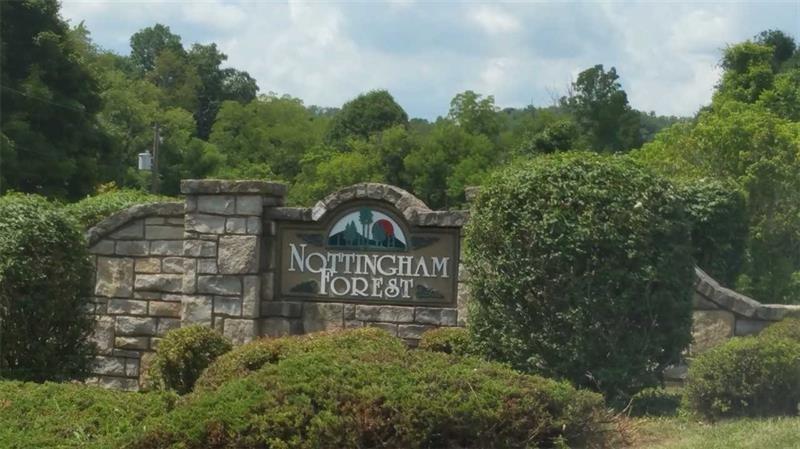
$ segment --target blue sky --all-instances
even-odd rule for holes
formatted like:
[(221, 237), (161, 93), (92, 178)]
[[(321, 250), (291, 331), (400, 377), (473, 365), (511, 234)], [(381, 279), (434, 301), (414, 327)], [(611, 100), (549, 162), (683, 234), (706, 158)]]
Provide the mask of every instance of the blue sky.
[(708, 102), (719, 75), (718, 63), (722, 50), (765, 29), (780, 29), (800, 38), (800, 1), (742, 2), (588, 2), (536, 1), (503, 3), (480, 1), (305, 1), (95, 1), (63, 0), (62, 15), (74, 24), (84, 21), (98, 45), (127, 55), (130, 35), (142, 28), (160, 22), (182, 36), (184, 44), (216, 42), (229, 57), (228, 63), (255, 76), (262, 91), (297, 96), (310, 105), (337, 106), (365, 90), (387, 88), (412, 117), (434, 118), (446, 114), (454, 94), (469, 89), (495, 97), (497, 106), (547, 105), (563, 93), (579, 72), (598, 63), (616, 67), (633, 107), (666, 115), (689, 115)]

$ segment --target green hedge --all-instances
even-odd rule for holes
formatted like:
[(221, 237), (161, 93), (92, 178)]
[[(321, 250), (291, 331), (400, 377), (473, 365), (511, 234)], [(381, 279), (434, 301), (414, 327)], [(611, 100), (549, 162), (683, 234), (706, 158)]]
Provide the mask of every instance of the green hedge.
[(383, 351), (388, 354), (402, 353), (405, 349), (404, 343), (377, 328), (362, 328), (343, 332), (338, 331), (314, 333), (305, 335), (276, 338), (263, 338), (237, 347), (220, 357), (203, 372), (196, 384), (196, 390), (201, 391), (213, 390), (231, 380), (243, 377), (262, 368), (264, 365), (276, 363), (290, 355), (317, 350), (347, 350), (353, 352), (374, 352)]
[(734, 338), (723, 344), (699, 355), (690, 366), (685, 390), (687, 401), (691, 409), (704, 416), (712, 418), (742, 416), (797, 415), (800, 402), (800, 343), (781, 338), (745, 337)]
[(121, 448), (136, 435), (146, 430), (147, 420), (164, 414), (174, 405), (176, 398), (173, 394), (161, 393), (130, 393), (77, 384), (59, 383), (39, 383), (8, 381), (0, 381), (0, 447), (7, 449), (98, 449)]
[(148, 382), (155, 388), (175, 391), (181, 395), (190, 392), (203, 371), (216, 359), (232, 349), (232, 345), (227, 339), (211, 328), (200, 325), (191, 325), (169, 331), (160, 342), (153, 360), (148, 372)]
[(419, 342), (418, 348), (424, 350), (464, 356), (469, 355), (473, 355), (475, 352), (472, 346), (468, 330), (460, 327), (441, 327), (424, 332)]
[(75, 222), (56, 205), (37, 195), (12, 194), (0, 197), (0, 325), (0, 377), (40, 381), (70, 378), (81, 378), (87, 374), (92, 348), (86, 341), (92, 329), (92, 322), (84, 310), (91, 292), (92, 268), (84, 239)]
[[(427, 351), (407, 350), (399, 339), (361, 331), (345, 333), (297, 339), (300, 350), (291, 350), (278, 359), (257, 358), (255, 368), (239, 365), (242, 370), (213, 389), (196, 391), (163, 418), (154, 420), (128, 449), (178, 448), (196, 449), (212, 447), (241, 448), (412, 448), (495, 448), (584, 447), (607, 439), (603, 401), (598, 394), (574, 389), (567, 383), (521, 374), (499, 364)], [(233, 351), (212, 365), (231, 363)], [(292, 345), (288, 339), (281, 339), (285, 348)], [(249, 345), (252, 351), (264, 345)]]
[(774, 338), (787, 339), (795, 342), (800, 343), (800, 318), (786, 318), (781, 321), (773, 324), (761, 331), (758, 338)]
[(472, 298), (469, 327), (481, 352), (490, 358), (511, 363), (515, 368), (570, 380), (576, 384), (594, 388), (611, 398), (623, 397), (657, 383), (664, 367), (679, 360), (681, 352), (690, 342), (691, 310), (691, 286), (694, 279), (690, 231), (681, 196), (672, 185), (623, 157), (607, 157), (586, 153), (568, 153), (537, 158), (497, 172), (484, 186), (473, 207), (466, 231), (465, 250)]
[(748, 232), (747, 211), (744, 195), (738, 187), (733, 184), (710, 179), (684, 180), (677, 186), (686, 203), (686, 207), (692, 228), (692, 242), (695, 260), (698, 266), (724, 285), (733, 287), (744, 266)]
[(78, 202), (69, 204), (65, 206), (66, 212), (75, 218), (84, 229), (92, 227), (101, 221), (114, 213), (138, 204), (162, 202), (176, 201), (176, 198), (165, 196), (155, 195), (138, 190), (128, 189), (112, 190), (87, 197)]

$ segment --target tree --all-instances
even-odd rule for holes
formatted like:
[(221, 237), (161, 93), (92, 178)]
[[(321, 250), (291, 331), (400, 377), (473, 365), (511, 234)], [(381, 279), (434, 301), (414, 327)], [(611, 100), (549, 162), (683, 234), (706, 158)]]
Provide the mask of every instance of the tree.
[(463, 188), (469, 185), (478, 185), (487, 172), (496, 162), (493, 143), (485, 136), (472, 134), (448, 120), (442, 120), (436, 123), (430, 133), (422, 138), (420, 143), (404, 158), (405, 174), (412, 191), (432, 208), (439, 208), (457, 204), (463, 200)]
[(774, 75), (772, 63), (773, 53), (773, 48), (747, 41), (743, 43), (731, 46), (726, 49), (721, 62), (721, 66), (724, 71), (720, 84), (714, 96), (714, 104), (729, 100), (751, 103), (755, 102), (764, 91), (770, 89), (773, 83)]
[(481, 134), (493, 139), (498, 135), (500, 128), (500, 124), (497, 114), (497, 109), (494, 102), (494, 97), (491, 95), (485, 97), (470, 90), (457, 94), (451, 101), (448, 117), (468, 132), (474, 134)]
[(258, 89), (255, 80), (246, 72), (241, 72), (232, 68), (222, 69), (221, 64), (227, 59), (227, 55), (218, 51), (216, 44), (212, 43), (208, 45), (194, 44), (188, 53), (188, 62), (193, 67), (199, 78), (197, 89), (197, 103), (194, 115), (197, 125), (197, 134), (201, 139), (208, 140), (214, 120), (223, 101), (230, 100), (247, 103), (255, 99)]
[(755, 36), (755, 42), (761, 45), (773, 48), (773, 67), (776, 72), (781, 65), (792, 57), (796, 49), (796, 44), (793, 38), (780, 30), (765, 30)]
[(362, 152), (360, 146), (345, 152), (340, 152), (318, 145), (303, 156), (303, 169), (295, 179), (293, 184), (289, 191), (289, 199), (292, 204), (311, 205), (328, 194), (343, 187), (363, 182), (383, 182), (380, 163), (374, 154)]
[(157, 60), (159, 56), (164, 50), (168, 50), (179, 56), (185, 55), (180, 36), (173, 34), (168, 27), (160, 24), (156, 24), (152, 27), (148, 27), (141, 30), (131, 36), (130, 41), (131, 50), (130, 59), (137, 74), (141, 76), (155, 69)]
[(101, 175), (98, 168), (99, 161), (105, 157), (107, 149), (96, 122), (96, 114), (101, 105), (97, 81), (80, 57), (81, 46), (68, 31), (68, 25), (59, 17), (57, 0), (0, 2), (0, 13), (3, 19), (0, 35), (2, 50), (0, 58), (0, 84), (2, 88), (2, 101), (0, 105), (0, 130), (4, 137), (2, 141), (2, 191), (10, 189), (69, 198), (78, 198), (90, 192)]
[(576, 81), (572, 83), (570, 94), (559, 101), (573, 116), (578, 126), (588, 139), (590, 148), (596, 151), (627, 151), (641, 145), (641, 138), (639, 132), (639, 118), (637, 113), (631, 109), (625, 92), (618, 81), (619, 77), (614, 66), (607, 73), (602, 65), (597, 65), (580, 73)]
[(386, 90), (375, 90), (359, 96), (343, 105), (340, 111), (334, 117), (326, 138), (326, 142), (337, 145), (342, 145), (349, 137), (367, 139), (373, 134), (398, 125), (406, 126), (408, 122), (408, 116), (402, 108)]
[(225, 167), (242, 167), (254, 164), (268, 164), (278, 177), (288, 180), (293, 179), (300, 170), (301, 160), (308, 149), (312, 148), (320, 143), (328, 120), (323, 117), (315, 117), (303, 105), (301, 100), (287, 96), (280, 97), (274, 94), (264, 95), (247, 104), (229, 101), (223, 103), (213, 126), (210, 141), (219, 148), (226, 159)]

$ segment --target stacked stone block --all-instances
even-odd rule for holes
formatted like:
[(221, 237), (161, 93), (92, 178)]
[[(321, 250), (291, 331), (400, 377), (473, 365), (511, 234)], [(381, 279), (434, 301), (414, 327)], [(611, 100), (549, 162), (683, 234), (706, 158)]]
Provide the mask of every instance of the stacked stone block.
[(258, 336), (259, 327), (262, 265), (268, 264), (268, 260), (262, 260), (263, 246), (263, 209), (282, 205), (285, 197), (285, 186), (281, 184), (254, 181), (236, 182), (213, 180), (191, 180), (182, 182), (181, 188), (186, 197), (185, 231), (183, 245), (184, 266), (182, 287), (183, 297), (180, 314), (182, 325), (197, 324), (212, 326), (236, 344), (245, 343)]
[(96, 317), (96, 325), (92, 340), (96, 345), (98, 352), (89, 382), (119, 389), (136, 390), (139, 385), (143, 358), (154, 350), (166, 332), (180, 326), (180, 314), (183, 267), (183, 205), (179, 203), (163, 203), (135, 207), (116, 214), (88, 233), (90, 249), (96, 269), (95, 285), (88, 311)]

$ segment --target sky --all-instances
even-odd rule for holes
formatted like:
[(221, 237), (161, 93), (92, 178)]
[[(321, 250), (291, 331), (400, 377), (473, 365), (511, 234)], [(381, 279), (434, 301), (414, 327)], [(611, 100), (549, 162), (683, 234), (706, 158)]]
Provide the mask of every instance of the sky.
[(84, 21), (97, 45), (121, 54), (129, 54), (129, 36), (141, 29), (160, 22), (182, 37), (184, 45), (215, 42), (228, 57), (227, 65), (246, 71), (257, 80), (262, 93), (274, 92), (301, 98), (307, 105), (340, 106), (360, 93), (375, 89), (387, 89), (410, 116), (431, 119), (447, 114), (451, 98), (466, 90), (494, 96), (498, 107), (547, 106), (564, 93), (580, 71), (598, 64), (616, 68), (632, 107), (662, 115), (691, 115), (708, 102), (720, 75), (719, 60), (725, 47), (745, 40), (766, 29), (780, 29), (800, 40), (800, 1), (718, 2), (607, 2), (519, 1), (515, 2), (394, 0), (390, 1), (123, 1), (62, 0), (62, 15), (74, 25)]

